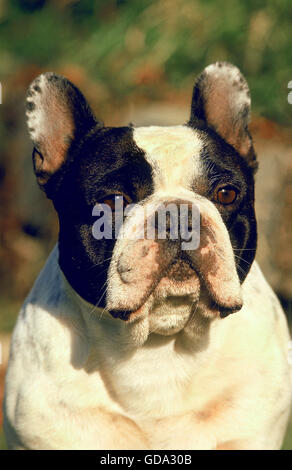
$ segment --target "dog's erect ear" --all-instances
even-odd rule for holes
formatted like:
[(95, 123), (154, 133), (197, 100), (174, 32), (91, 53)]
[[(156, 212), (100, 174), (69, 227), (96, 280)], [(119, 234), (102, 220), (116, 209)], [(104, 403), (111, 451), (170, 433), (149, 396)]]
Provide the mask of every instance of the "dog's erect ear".
[(41, 75), (32, 82), (27, 93), (26, 110), (28, 130), (34, 145), (33, 158), (34, 168), (39, 185), (43, 188), (45, 188), (50, 179), (61, 167), (65, 163), (71, 142), (75, 139), (81, 138), (92, 128), (99, 124), (96, 120), (86, 100), (79, 90), (67, 79), (54, 73), (49, 72)]
[(243, 157), (251, 167), (256, 168), (256, 158), (251, 137), (248, 130), (248, 126), (250, 115), (250, 94), (247, 82), (237, 67), (231, 64), (224, 62), (218, 62), (205, 68), (195, 82), (192, 100), (191, 110), (190, 125), (196, 125), (196, 123), (203, 121), (205, 125), (213, 129)]

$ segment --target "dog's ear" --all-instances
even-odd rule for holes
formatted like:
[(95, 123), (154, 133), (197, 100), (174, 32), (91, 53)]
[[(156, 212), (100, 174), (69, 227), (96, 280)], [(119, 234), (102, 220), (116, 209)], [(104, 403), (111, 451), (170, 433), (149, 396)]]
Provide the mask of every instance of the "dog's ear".
[(218, 62), (205, 68), (196, 81), (194, 86), (191, 109), (190, 125), (195, 125), (202, 122), (209, 127), (214, 130), (242, 156), (252, 168), (256, 168), (256, 158), (251, 137), (248, 128), (251, 102), (248, 84), (238, 68), (231, 64), (224, 62)]
[(49, 191), (50, 181), (66, 161), (68, 156), (68, 151), (73, 140), (81, 139), (88, 131), (97, 125), (101, 125), (96, 120), (86, 100), (79, 90), (67, 79), (59, 75), (49, 72), (41, 75), (32, 82), (27, 92), (26, 107), (27, 122), (29, 133), (34, 145), (33, 158), (34, 169), (36, 174), (37, 180), (41, 188), (45, 190), (50, 198)]

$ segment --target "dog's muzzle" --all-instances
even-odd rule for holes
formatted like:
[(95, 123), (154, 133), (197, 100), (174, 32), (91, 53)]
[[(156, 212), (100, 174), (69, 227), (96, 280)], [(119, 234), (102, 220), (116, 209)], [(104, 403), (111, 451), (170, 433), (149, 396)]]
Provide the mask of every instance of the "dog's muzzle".
[[(109, 271), (109, 285), (107, 297), (107, 308), (113, 317), (128, 320), (150, 311), (155, 301), (162, 301), (170, 296), (184, 297), (188, 296), (193, 303), (199, 300), (200, 290), (206, 291), (208, 299), (209, 309), (224, 317), (241, 309), (242, 305), (242, 294), (229, 235), (225, 225), (216, 207), (208, 200), (200, 197), (195, 202), (199, 208), (200, 216), (199, 246), (195, 249), (182, 250), (183, 239), (180, 235), (177, 239), (172, 239), (170, 235), (171, 229), (170, 219), (166, 219), (166, 236), (162, 240), (157, 236), (153, 239), (139, 239), (127, 238), (127, 232), (132, 235), (133, 226), (145, 229), (145, 221), (131, 214), (131, 221), (126, 228), (124, 238), (117, 241)], [(188, 201), (170, 201), (178, 206), (183, 203), (192, 206)], [(187, 227), (189, 231), (191, 217), (189, 213)], [(155, 226), (157, 235), (159, 227)]]

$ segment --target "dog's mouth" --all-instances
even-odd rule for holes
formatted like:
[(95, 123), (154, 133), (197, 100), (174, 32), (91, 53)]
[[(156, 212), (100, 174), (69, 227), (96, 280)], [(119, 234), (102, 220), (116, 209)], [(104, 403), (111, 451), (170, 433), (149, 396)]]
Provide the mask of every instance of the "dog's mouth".
[(238, 303), (234, 305), (224, 305), (218, 303), (206, 288), (202, 277), (192, 264), (191, 260), (184, 256), (171, 262), (169, 266), (164, 270), (148, 292), (146, 292), (139, 305), (131, 309), (109, 309), (109, 313), (115, 318), (130, 322), (141, 316), (148, 314), (154, 316), (171, 315), (171, 312), (175, 310), (175, 315), (184, 314), (188, 316), (197, 309), (199, 302), (208, 317), (219, 317), (224, 318), (231, 314), (236, 312), (242, 308), (242, 304)]
[(221, 219), (218, 220), (217, 212), (212, 217), (209, 213), (201, 215), (200, 244), (196, 250), (184, 250), (179, 243), (168, 240), (163, 241), (157, 240), (140, 239), (121, 243), (109, 270), (109, 289), (107, 295), (107, 307), (113, 317), (128, 321), (144, 315), (150, 315), (154, 312), (166, 311), (162, 304), (168, 305), (169, 315), (175, 310), (175, 300), (173, 309), (168, 300), (177, 298), (191, 306), (200, 300), (203, 309), (209, 317), (219, 316), (224, 317), (241, 309), (243, 300), (241, 287), (236, 268), (233, 250), (227, 230)]
[(200, 283), (199, 276), (188, 261), (181, 258), (172, 261), (168, 267), (162, 271), (160, 275), (149, 290), (144, 296), (139, 306), (132, 309), (110, 309), (109, 312), (114, 318), (118, 318), (127, 321), (141, 315), (147, 311), (152, 314), (158, 313), (162, 304), (173, 304), (173, 306), (188, 302), (189, 304), (198, 301), (200, 290)]

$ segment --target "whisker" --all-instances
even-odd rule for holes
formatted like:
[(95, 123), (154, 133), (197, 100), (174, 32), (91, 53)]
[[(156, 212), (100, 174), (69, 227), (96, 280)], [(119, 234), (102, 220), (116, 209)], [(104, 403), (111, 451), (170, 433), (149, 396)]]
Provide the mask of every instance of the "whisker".
[(242, 267), (238, 265), (237, 267), (246, 277), (247, 273)]
[(251, 266), (252, 263), (250, 263), (243, 258), (235, 254), (234, 255), (235, 257), (240, 260), (244, 262), (250, 266)]
[(107, 291), (107, 286), (108, 280), (106, 280), (102, 287), (99, 289), (101, 290), (105, 287), (104, 291), (103, 291), (101, 296), (100, 297), (98, 301), (95, 305), (91, 312), (90, 311), (90, 316), (92, 316), (95, 311), (98, 307), (102, 299), (103, 298)]
[(234, 251), (256, 251), (256, 249), (247, 249), (233, 248)]
[(99, 263), (97, 263), (93, 265), (89, 268), (87, 269), (89, 270), (101, 265), (110, 260), (111, 260), (111, 257), (109, 257), (105, 259)]
[[(199, 297), (197, 301), (196, 300), (197, 304), (194, 311), (192, 313), (190, 317), (188, 322), (190, 322), (190, 324), (195, 316), (196, 312), (197, 311), (200, 299), (200, 297), (201, 291), (199, 294)], [(193, 303), (195, 303), (194, 301)]]

